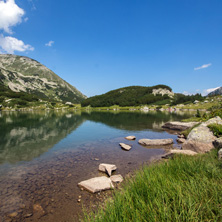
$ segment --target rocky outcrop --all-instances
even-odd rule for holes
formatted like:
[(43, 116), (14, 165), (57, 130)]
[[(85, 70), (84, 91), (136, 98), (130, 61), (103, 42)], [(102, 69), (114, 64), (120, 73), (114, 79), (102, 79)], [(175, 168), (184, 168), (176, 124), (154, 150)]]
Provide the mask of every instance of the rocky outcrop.
[(179, 122), (176, 121), (172, 122), (168, 122), (163, 125), (162, 128), (166, 128), (172, 130), (178, 130), (182, 131), (192, 127), (198, 124), (198, 122)]
[(110, 177), (112, 175), (112, 171), (116, 170), (117, 169), (116, 165), (111, 164), (107, 164), (103, 163), (99, 165), (99, 171), (106, 172)]
[(201, 125), (203, 126), (207, 126), (211, 124), (218, 124), (222, 125), (222, 121), (220, 117), (219, 116), (215, 116), (217, 117), (212, 118), (207, 121), (202, 123)]
[(155, 146), (168, 145), (173, 144), (173, 139), (140, 139), (139, 142), (139, 144), (147, 146)]
[(78, 182), (78, 186), (87, 190), (93, 193), (94, 193), (106, 190), (113, 189), (114, 187), (112, 183), (111, 179), (105, 176), (101, 176), (103, 177), (98, 177), (92, 178), (88, 180), (83, 181), (79, 183)]
[(188, 155), (193, 156), (199, 153), (189, 150), (170, 150), (170, 151), (163, 155), (162, 158), (169, 158), (176, 154)]
[(24, 92), (34, 94), (44, 98), (46, 97), (53, 100), (69, 102), (75, 103), (79, 103), (86, 98), (83, 94), (74, 87), (62, 79), (52, 71), (45, 66), (34, 60), (30, 58), (21, 56), (5, 54), (0, 54), (0, 84), (10, 88), (13, 92)]
[(127, 151), (129, 151), (132, 147), (131, 146), (124, 143), (120, 143), (118, 144), (122, 147), (121, 148)]
[(152, 91), (152, 95), (153, 93), (156, 97), (157, 94), (161, 94), (163, 97), (163, 95), (167, 95), (172, 98), (174, 95), (175, 94), (171, 91), (165, 88), (161, 88), (157, 89), (153, 89)]

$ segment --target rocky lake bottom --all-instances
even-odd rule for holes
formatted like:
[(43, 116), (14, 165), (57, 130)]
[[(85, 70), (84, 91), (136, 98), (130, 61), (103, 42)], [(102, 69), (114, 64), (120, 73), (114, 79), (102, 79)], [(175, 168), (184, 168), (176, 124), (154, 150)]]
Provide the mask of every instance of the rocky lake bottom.
[[(105, 197), (110, 195), (113, 191), (107, 191), (95, 194), (92, 194), (86, 191), (82, 191), (77, 185), (80, 181), (89, 179), (93, 177), (106, 175), (98, 170), (99, 163), (105, 163), (114, 164), (118, 167), (114, 174), (121, 174), (124, 178), (130, 173), (144, 164), (151, 163), (154, 159), (158, 159), (165, 151), (173, 146), (178, 146), (176, 142), (177, 136), (166, 132), (161, 129), (161, 125), (165, 122), (175, 120), (180, 120), (188, 117), (192, 114), (164, 113), (79, 113), (51, 113), (42, 112), (38, 113), (1, 113), (0, 118), (1, 129), (0, 130), (0, 194), (1, 198), (0, 205), (0, 221), (77, 221), (82, 214), (82, 207), (96, 209), (98, 205)], [(146, 147), (138, 144), (138, 139), (143, 138), (172, 138), (175, 144), (167, 147)], [(132, 149), (129, 151), (122, 150), (119, 145), (121, 142), (132, 145)], [(129, 141), (124, 138), (129, 135), (135, 135), (137, 139), (134, 141)]]

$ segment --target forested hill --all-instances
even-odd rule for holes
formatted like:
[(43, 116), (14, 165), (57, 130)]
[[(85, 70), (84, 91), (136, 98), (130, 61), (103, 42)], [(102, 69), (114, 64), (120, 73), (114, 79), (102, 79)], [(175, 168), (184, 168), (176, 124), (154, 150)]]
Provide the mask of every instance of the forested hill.
[(114, 105), (125, 106), (133, 106), (145, 104), (155, 104), (160, 105), (170, 103), (170, 99), (174, 96), (174, 94), (169, 86), (163, 85), (158, 85), (150, 87), (140, 86), (132, 86), (121, 88), (114, 90), (108, 92), (104, 94), (95, 96), (88, 98), (82, 102), (82, 106), (100, 107), (106, 107)]

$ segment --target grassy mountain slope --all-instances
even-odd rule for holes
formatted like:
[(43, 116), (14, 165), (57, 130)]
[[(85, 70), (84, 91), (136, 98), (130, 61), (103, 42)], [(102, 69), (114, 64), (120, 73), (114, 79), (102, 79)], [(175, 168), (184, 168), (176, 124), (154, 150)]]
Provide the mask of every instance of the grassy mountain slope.
[(144, 104), (164, 104), (169, 103), (174, 94), (169, 86), (163, 85), (157, 85), (152, 87), (134, 86), (126, 87), (110, 91), (102, 95), (95, 96), (88, 98), (82, 102), (82, 106), (87, 106), (89, 105), (93, 107), (102, 107), (115, 105), (124, 106), (132, 106)]
[(74, 87), (62, 79), (49, 69), (40, 63), (35, 60), (31, 59), (27, 57), (6, 54), (2, 54), (0, 57), (0, 84), (5, 86), (15, 92), (23, 92), (36, 95), (42, 98), (46, 98), (52, 100), (62, 101), (65, 102), (80, 103), (86, 97)]

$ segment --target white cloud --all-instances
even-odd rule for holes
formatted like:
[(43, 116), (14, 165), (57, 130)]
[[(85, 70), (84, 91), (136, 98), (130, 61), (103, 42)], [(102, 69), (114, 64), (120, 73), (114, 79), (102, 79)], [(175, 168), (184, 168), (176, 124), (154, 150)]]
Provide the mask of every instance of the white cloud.
[(50, 42), (49, 40), (49, 42), (44, 45), (50, 47), (54, 44), (54, 43), (55, 42), (51, 40)]
[(217, 88), (212, 88), (203, 90), (202, 95), (205, 96), (209, 94), (211, 92), (212, 92), (217, 89), (221, 87), (215, 87)]
[(210, 62), (209, 64), (205, 64), (199, 67), (194, 68), (194, 70), (197, 70), (207, 68), (212, 65)]
[(27, 44), (27, 45), (21, 40), (15, 39), (17, 38), (11, 37), (9, 36), (5, 37), (2, 35), (0, 35), (0, 50), (6, 53), (14, 54), (14, 51), (18, 51), (23, 52), (28, 51), (32, 51), (35, 49), (32, 46)]
[(0, 29), (2, 29), (6, 32), (11, 34), (12, 32), (10, 28), (11, 27), (16, 25), (22, 22), (22, 17), (25, 13), (23, 9), (18, 7), (15, 2), (14, 0), (0, 0)]
[(24, 20), (26, 22), (30, 19), (27, 17), (25, 17)]

